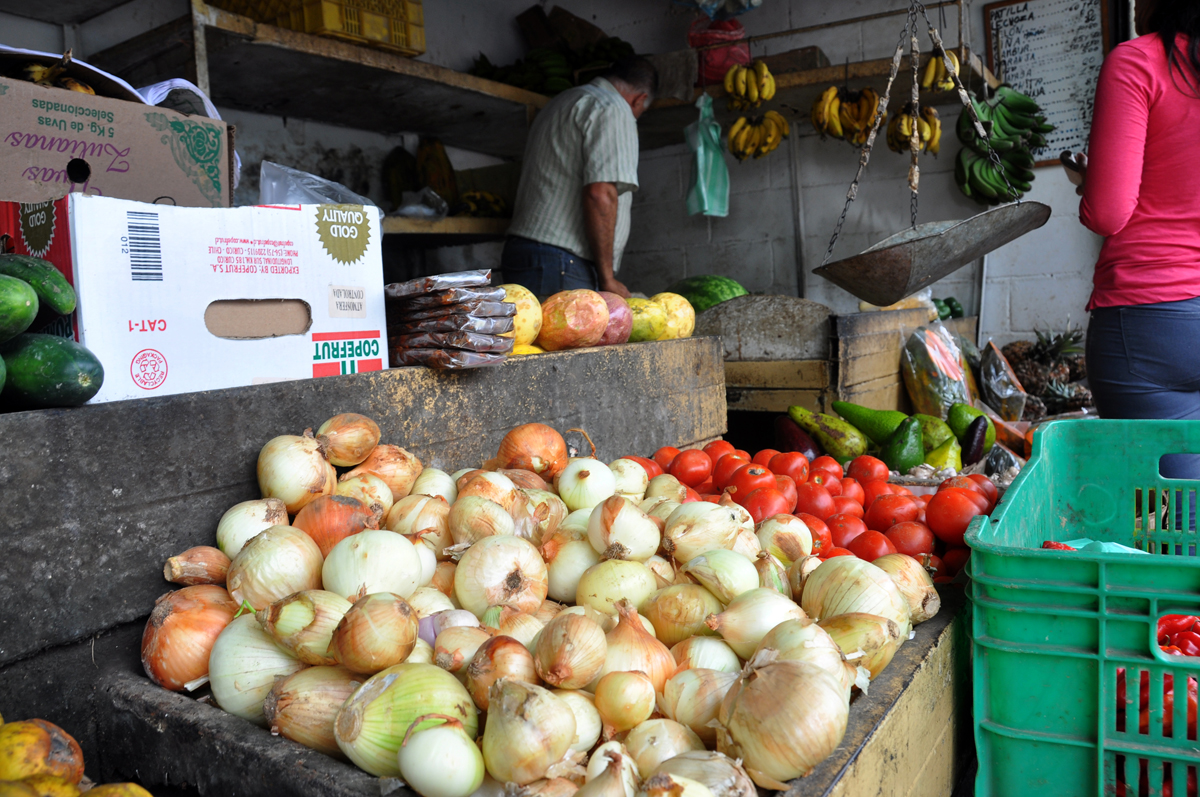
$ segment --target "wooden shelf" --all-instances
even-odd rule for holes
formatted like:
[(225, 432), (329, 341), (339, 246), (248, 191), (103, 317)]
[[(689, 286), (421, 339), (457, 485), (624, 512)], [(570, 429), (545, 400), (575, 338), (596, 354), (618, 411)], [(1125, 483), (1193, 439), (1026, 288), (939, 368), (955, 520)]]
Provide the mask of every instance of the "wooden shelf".
[[(194, 0), (191, 15), (90, 57), (88, 61), (139, 86), (172, 77), (188, 77), (208, 92), (216, 105), (277, 116), (299, 118), (385, 133), (411, 132), (438, 136), (447, 145), (501, 157), (520, 157), (532, 116), (549, 101), (545, 96), (375, 49), (265, 25)], [(201, 32), (205, 47), (194, 46)]]
[(382, 230), (386, 234), (423, 235), (455, 235), (489, 237), (498, 238), (504, 235), (511, 223), (511, 219), (493, 218), (481, 218), (462, 216), (449, 217), (436, 221), (390, 216), (383, 219)]
[(60, 25), (77, 24), (102, 14), (129, 1), (127, 0), (49, 0), (49, 2), (33, 2), (29, 0), (0, 0), (0, 12)]

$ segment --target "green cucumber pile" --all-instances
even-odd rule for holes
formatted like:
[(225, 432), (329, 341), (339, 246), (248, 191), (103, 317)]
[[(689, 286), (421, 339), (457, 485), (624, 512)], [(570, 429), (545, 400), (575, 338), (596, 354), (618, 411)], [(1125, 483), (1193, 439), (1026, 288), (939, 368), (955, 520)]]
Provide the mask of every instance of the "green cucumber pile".
[[(969, 113), (960, 114), (956, 130), (959, 140), (965, 145), (956, 158), (955, 177), (957, 185), (964, 194), (985, 205), (997, 205), (1017, 200), (1033, 187), (1035, 159), (1032, 152), (1047, 145), (1046, 135), (1056, 129), (1046, 119), (1036, 101), (1024, 94), (1002, 84), (991, 99), (982, 102), (972, 99), (972, 103), (989, 137), (985, 140), (980, 138)], [(989, 159), (989, 145), (997, 153), (1003, 175)]]
[(8, 254), (0, 256), (0, 410), (9, 410), (80, 406), (95, 396), (103, 382), (103, 367), (95, 356), (84, 346), (62, 337), (27, 332), (31, 327), (42, 328), (56, 317), (70, 315), (76, 308), (76, 293), (61, 273), (48, 261), (26, 256)]

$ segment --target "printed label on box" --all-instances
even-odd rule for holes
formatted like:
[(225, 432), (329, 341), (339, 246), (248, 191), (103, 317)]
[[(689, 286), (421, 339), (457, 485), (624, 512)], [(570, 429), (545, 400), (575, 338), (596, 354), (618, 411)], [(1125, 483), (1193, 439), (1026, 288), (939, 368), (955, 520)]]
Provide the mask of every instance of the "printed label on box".
[(329, 290), (329, 316), (333, 318), (366, 318), (365, 287), (339, 286), (330, 285)]

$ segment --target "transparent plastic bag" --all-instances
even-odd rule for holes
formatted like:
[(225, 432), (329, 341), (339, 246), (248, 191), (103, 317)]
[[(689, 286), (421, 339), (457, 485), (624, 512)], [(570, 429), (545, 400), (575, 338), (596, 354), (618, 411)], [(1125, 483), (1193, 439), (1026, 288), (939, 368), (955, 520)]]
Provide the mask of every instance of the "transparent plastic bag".
[(469, 315), (456, 315), (447, 317), (426, 319), (409, 323), (389, 324), (389, 332), (400, 335), (406, 335), (426, 332), (433, 333), (442, 333), (459, 331), (492, 335), (501, 335), (512, 332), (515, 326), (515, 319), (511, 317), (480, 317)]
[(694, 154), (691, 186), (686, 201), (689, 215), (701, 214), (714, 217), (727, 217), (729, 206), (730, 176), (721, 146), (721, 128), (714, 118), (711, 96), (704, 94), (695, 102), (700, 111), (699, 119), (685, 128), (685, 136), (689, 147)]
[(982, 355), (980, 369), (982, 399), (1006, 421), (1014, 422), (1022, 419), (1027, 396), (1006, 357), (990, 340)]
[(974, 400), (973, 379), (955, 335), (939, 322), (919, 328), (908, 338), (902, 351), (901, 369), (906, 387), (917, 413), (945, 418), (951, 405), (955, 403), (972, 404)]
[(450, 305), (441, 305), (431, 308), (420, 308), (398, 311), (399, 320), (403, 323), (428, 319), (449, 317), (457, 315), (469, 315), (483, 317), (514, 317), (516, 313), (516, 304), (504, 302), (477, 301)]
[(399, 283), (392, 283), (385, 286), (385, 299), (393, 300), (441, 290), (463, 287), (485, 286), (491, 283), (491, 269), (483, 269), (428, 276)]
[(355, 193), (342, 184), (322, 178), (312, 174), (264, 160), (260, 166), (260, 184), (259, 205), (341, 204), (347, 204), (374, 207), (375, 203), (368, 198)]
[(393, 347), (408, 349), (435, 348), (451, 348), (486, 353), (507, 353), (513, 351), (514, 339), (500, 336), (463, 331), (453, 331), (449, 332), (426, 332), (393, 336), (388, 341)]
[(454, 370), (501, 364), (505, 361), (505, 355), (482, 353), (449, 349), (392, 348), (390, 364), (392, 368), (417, 365), (422, 365), (435, 369)]
[(449, 214), (449, 205), (442, 197), (429, 187), (425, 187), (419, 192), (403, 192), (400, 206), (390, 215), (411, 218), (431, 220), (441, 220)]
[(505, 290), (500, 287), (467, 287), (441, 290), (401, 300), (400, 309), (412, 309), (425, 308), (479, 301), (502, 302), (505, 298)]

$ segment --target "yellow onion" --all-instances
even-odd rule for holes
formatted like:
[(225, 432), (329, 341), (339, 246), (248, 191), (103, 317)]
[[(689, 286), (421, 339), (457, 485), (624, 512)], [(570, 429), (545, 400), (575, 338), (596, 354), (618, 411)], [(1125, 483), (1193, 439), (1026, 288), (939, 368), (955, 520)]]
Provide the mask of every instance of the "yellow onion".
[(616, 480), (616, 495), (626, 498), (636, 505), (642, 502), (649, 485), (649, 480), (646, 470), (638, 463), (630, 459), (622, 458), (609, 463), (609, 468)]
[(551, 778), (547, 777), (522, 786), (513, 785), (505, 788), (505, 797), (571, 797), (578, 793), (580, 787), (574, 781), (562, 776)]
[(247, 613), (233, 619), (221, 633), (213, 645), (208, 664), (210, 684), (214, 698), (219, 706), (229, 713), (260, 725), (264, 725), (263, 702), (279, 675), (285, 677), (302, 669), (306, 666), (273, 640), (256, 620), (253, 613)]
[(655, 575), (658, 586), (661, 588), (674, 584), (677, 576), (674, 565), (670, 561), (657, 554), (648, 558), (644, 563)]
[(447, 596), (455, 608), (460, 608), (454, 590), (454, 577), (457, 567), (457, 563), (450, 561), (440, 561), (435, 569), (435, 573), (430, 585)]
[(753, 782), (739, 762), (732, 759), (722, 753), (710, 751), (688, 751), (666, 761), (658, 767), (655, 774), (669, 774), (685, 777), (703, 784), (713, 793), (714, 797), (757, 797), (757, 790)]
[(621, 741), (614, 740), (605, 742), (597, 747), (590, 757), (587, 765), (585, 790), (592, 797), (634, 797), (640, 780), (636, 765)]
[(653, 682), (644, 672), (615, 671), (602, 676), (596, 684), (594, 691), (596, 708), (605, 724), (604, 738), (611, 738), (614, 734), (629, 730), (649, 718), (655, 710), (656, 692)]
[(649, 516), (665, 522), (675, 510), (680, 507), (682, 503), (671, 498), (660, 497), (658, 498), (648, 498), (644, 500), (639, 504), (639, 508)]
[(483, 758), (489, 773), (499, 781), (524, 785), (545, 777), (549, 769), (567, 754), (575, 735), (575, 720), (572, 708), (548, 690), (538, 686), (503, 678), (492, 685), (482, 743)]
[(533, 616), (537, 619), (544, 625), (548, 623), (561, 612), (564, 607), (560, 604), (552, 600), (548, 599), (543, 601)]
[(481, 619), (481, 626), (489, 630), (495, 635), (502, 635), (511, 637), (527, 647), (531, 646), (533, 641), (545, 625), (532, 614), (524, 613), (510, 606), (490, 606)]
[(335, 488), (335, 495), (353, 498), (359, 501), (369, 510), (381, 518), (386, 516), (394, 504), (394, 500), (389, 486), (379, 477), (371, 473), (361, 473), (352, 477), (344, 477), (340, 479)]
[[(478, 730), (478, 714), (465, 688), (454, 676), (435, 666), (427, 664), (405, 663), (389, 668), (369, 678), (347, 701), (337, 716), (335, 734), (338, 745), (352, 762), (372, 775), (383, 777), (398, 777), (397, 755), (405, 736), (420, 717), (435, 713), (449, 715), (461, 722), (468, 737), (475, 738)], [(436, 723), (435, 719), (417, 723), (417, 731)]]
[(697, 668), (711, 669), (726, 672), (739, 672), (742, 665), (736, 653), (723, 640), (713, 637), (695, 636), (681, 642), (671, 648), (671, 652), (677, 664), (677, 673), (686, 669)]
[(518, 488), (508, 477), (500, 473), (485, 471), (481, 471), (459, 488), (458, 501), (470, 497), (476, 497), (483, 498), (498, 504), (507, 512), (511, 512), (518, 495)]
[(502, 677), (530, 684), (538, 684), (533, 658), (528, 649), (522, 643), (510, 636), (498, 635), (487, 639), (478, 649), (465, 669), (465, 684), (477, 707), (483, 712), (489, 708), (489, 692), (492, 685)]
[(434, 661), (437, 666), (451, 673), (457, 674), (469, 664), (479, 649), (492, 635), (490, 631), (481, 627), (463, 626), (452, 626), (440, 632), (435, 639), (434, 648)]
[(263, 498), (278, 498), (284, 501), (288, 513), (295, 514), (315, 498), (333, 493), (337, 478), (335, 469), (327, 460), (325, 443), (314, 438), (311, 429), (306, 429), (303, 436), (284, 435), (273, 438), (261, 449), (257, 464), (257, 478)]
[(576, 732), (570, 750), (585, 753), (591, 751), (598, 741), (602, 731), (602, 721), (594, 704), (594, 697), (583, 690), (555, 689), (551, 691), (571, 708), (576, 720)]
[(674, 659), (668, 648), (645, 630), (636, 611), (628, 601), (622, 600), (617, 603), (619, 618), (617, 626), (606, 635), (607, 648), (604, 664), (600, 671), (601, 677), (610, 673), (625, 671), (640, 671), (648, 676), (656, 692), (661, 690), (668, 679), (674, 674), (676, 667)]
[(356, 673), (370, 675), (405, 661), (415, 646), (418, 634), (418, 618), (404, 599), (392, 593), (377, 593), (366, 595), (354, 603), (337, 625), (328, 649), (336, 661)]
[(704, 744), (698, 735), (685, 725), (669, 719), (651, 719), (641, 723), (630, 731), (624, 742), (637, 767), (640, 777), (648, 779), (663, 762), (683, 752), (704, 750)]
[(643, 512), (628, 499), (614, 494), (595, 506), (589, 520), (588, 539), (594, 550), (607, 559), (624, 559), (643, 562), (657, 552), (661, 537), (659, 524)]
[(649, 501), (653, 499), (666, 499), (682, 505), (687, 496), (687, 488), (675, 477), (668, 474), (662, 474), (649, 480), (643, 501)]
[(496, 472), (504, 475), (510, 479), (522, 491), (531, 489), (541, 491), (545, 491), (548, 486), (547, 482), (538, 475), (530, 471), (522, 469), (511, 469), (499, 468)]
[(406, 733), (398, 754), (398, 767), (405, 784), (423, 797), (469, 797), (479, 789), (484, 780), (485, 770), (482, 755), (472, 737), (468, 736), (461, 721), (448, 715), (430, 714), (418, 718), (413, 725), (431, 719), (441, 719), (445, 723), (418, 731), (413, 727)]
[(789, 660), (806, 661), (826, 669), (848, 690), (855, 683), (856, 667), (848, 663), (836, 641), (818, 624), (808, 619), (794, 619), (785, 621), (769, 631), (760, 643), (756, 652), (768, 649), (778, 651), (777, 660)]
[(443, 497), (412, 494), (396, 502), (386, 517), (383, 528), (402, 534), (425, 533), (441, 562), (449, 558), (439, 547), (448, 548), (455, 543), (449, 529), (450, 506)]
[(413, 546), (421, 566), (420, 575), (418, 581), (419, 588), (431, 584), (437, 567), (437, 560), (432, 545), (425, 543), (423, 532), (414, 534), (403, 535)]
[[(70, 734), (55, 724), (39, 719), (8, 722), (0, 728), (0, 783), (6, 786), (17, 779), (37, 778), (34, 783), (52, 776), (73, 787), (81, 782), (84, 772), (83, 754), (80, 745)], [(21, 797), (21, 793), (7, 788), (2, 792), (7, 797)], [(39, 791), (31, 789), (29, 794), (38, 797)]]
[(302, 509), (296, 516), (292, 525), (306, 533), (315, 542), (323, 557), (327, 557), (334, 546), (347, 537), (368, 529), (377, 529), (379, 525), (379, 516), (354, 497), (331, 495), (317, 498)]
[(765, 635), (778, 624), (790, 619), (807, 619), (805, 612), (791, 600), (772, 590), (758, 588), (741, 594), (727, 605), (724, 612), (710, 616), (707, 620), (709, 627), (717, 631), (736, 653), (743, 659), (748, 659)]
[(544, 525), (549, 519), (552, 511), (550, 503), (543, 501), (539, 504), (523, 489), (518, 489), (510, 513), (514, 523), (514, 535), (528, 540), (536, 546), (540, 546), (542, 542)]
[(405, 663), (413, 663), (434, 664), (434, 651), (432, 645), (419, 637), (413, 649)]
[(738, 678), (738, 672), (726, 672), (701, 668), (690, 668), (676, 673), (666, 684), (659, 698), (659, 709), (669, 718), (689, 728), (705, 745), (712, 746), (716, 740), (716, 730), (711, 724), (717, 717), (721, 703), (732, 685)]
[(283, 736), (320, 752), (339, 758), (344, 758), (334, 736), (334, 727), (337, 714), (345, 702), (362, 683), (363, 678), (340, 666), (313, 666), (277, 680), (264, 701), (264, 716), (271, 733)]
[(858, 613), (850, 613), (824, 619), (819, 624), (831, 637), (851, 664), (860, 666), (869, 671), (871, 679), (875, 679), (891, 661), (904, 639), (900, 626), (893, 620), (873, 615)]
[(428, 617), (438, 612), (452, 610), (456, 608), (446, 594), (432, 586), (418, 588), (407, 600), (419, 619)]
[(329, 651), (334, 630), (351, 607), (351, 603), (339, 595), (325, 590), (307, 590), (293, 594), (274, 602), (256, 615), (260, 624), (275, 641), (307, 665), (332, 665), (337, 662)]
[(792, 596), (786, 570), (778, 560), (765, 551), (760, 551), (754, 563), (759, 579), (759, 586), (765, 588), (773, 590), (786, 597), (790, 600)]
[(597, 624), (606, 633), (610, 630), (615, 627), (617, 620), (616, 616), (611, 616), (600, 612), (587, 606), (581, 605), (564, 607), (559, 614), (569, 616), (574, 615), (583, 616)]
[(547, 684), (565, 689), (580, 689), (593, 682), (604, 664), (607, 648), (606, 636), (601, 627), (591, 620), (578, 614), (563, 612), (550, 621), (542, 631), (533, 649), (537, 675)]
[(663, 534), (663, 548), (679, 563), (686, 563), (693, 558), (711, 550), (732, 548), (740, 529), (736, 514), (725, 507), (702, 501), (680, 505), (667, 520)]
[(687, 584), (670, 586), (659, 590), (648, 597), (642, 605), (641, 614), (653, 624), (657, 639), (666, 646), (671, 646), (697, 635), (711, 635), (715, 633), (705, 623), (707, 616), (721, 611), (722, 604), (710, 591), (699, 585)]
[(353, 601), (362, 595), (389, 592), (406, 599), (418, 588), (421, 571), (421, 562), (412, 544), (401, 535), (385, 530), (367, 530), (344, 539), (331, 550), (322, 568), (321, 575), (325, 588)]
[(911, 622), (914, 626), (935, 616), (940, 609), (940, 598), (929, 574), (921, 564), (914, 558), (905, 554), (896, 553), (877, 558), (871, 563), (890, 575), (909, 605)]
[(606, 560), (595, 565), (584, 572), (578, 584), (575, 599), (576, 604), (590, 607), (602, 613), (612, 616), (617, 615), (616, 602), (626, 598), (633, 606), (638, 606), (658, 588), (657, 580), (653, 572), (642, 563), (622, 560)]
[(807, 614), (817, 621), (843, 614), (859, 613), (876, 615), (890, 619), (897, 623), (905, 637), (910, 627), (910, 609), (905, 598), (888, 573), (868, 562), (853, 556), (840, 556), (828, 559), (813, 571), (804, 586), (801, 604)]
[(262, 531), (277, 525), (288, 525), (288, 513), (284, 502), (277, 498), (266, 498), (239, 503), (226, 511), (219, 522), (216, 533), (217, 547), (231, 559), (235, 557), (245, 543)]
[(382, 444), (376, 446), (370, 453), (368, 457), (346, 475), (352, 477), (365, 473), (371, 473), (382, 479), (392, 491), (393, 500), (398, 501), (410, 494), (411, 489), (422, 469), (421, 461), (400, 446)]
[(792, 514), (778, 514), (763, 521), (756, 529), (756, 535), (763, 550), (778, 559), (785, 568), (791, 565), (794, 561), (810, 554), (812, 550), (812, 538), (811, 533), (804, 521)]
[(733, 551), (753, 562), (761, 551), (761, 547), (757, 538), (752, 529), (742, 528), (739, 532), (731, 549)]
[(540, 515), (540, 509), (543, 503), (546, 507), (545, 517), (539, 517), (539, 530), (536, 536), (542, 542), (558, 529), (569, 514), (566, 504), (556, 495), (543, 489), (524, 488), (522, 491), (530, 504), (535, 509), (535, 513)]
[(547, 565), (548, 577), (548, 594), (553, 600), (566, 602), (575, 600), (579, 582), (585, 572), (601, 561), (600, 555), (593, 548), (588, 539), (576, 539), (569, 530), (560, 528), (541, 542), (541, 553)]
[(322, 556), (317, 544), (304, 532), (297, 528), (281, 525), (262, 532), (245, 545), (231, 563), (226, 581), (231, 597), (239, 604), (246, 602), (257, 611), (282, 598), (299, 591), (311, 589), (320, 589), (322, 585)]
[(526, 540), (510, 536), (484, 537), (468, 548), (459, 561), (455, 574), (455, 592), (462, 607), (479, 617), (492, 605), (504, 604), (527, 613), (535, 612), (546, 597), (548, 588), (546, 566), (536, 548)]
[(168, 690), (178, 691), (208, 676), (210, 653), (216, 640), (232, 619), (238, 606), (223, 587), (212, 585), (195, 585), (164, 594), (157, 601), (144, 630), (141, 645), (141, 656), (144, 669), (152, 681)]
[(466, 495), (460, 497), (449, 510), (448, 525), (450, 533), (456, 545), (471, 545), (486, 537), (497, 536), (512, 536), (515, 531), (515, 523), (510, 513), (502, 506), (494, 501), (475, 495)]
[(616, 493), (616, 478), (606, 464), (592, 458), (576, 458), (569, 461), (556, 480), (557, 493), (569, 510), (590, 509)]
[(703, 784), (685, 777), (668, 773), (661, 773), (652, 776), (643, 782), (636, 793), (635, 797), (713, 797), (712, 793)]
[(720, 497), (718, 505), (727, 509), (733, 513), (742, 531), (747, 532), (754, 538), (753, 544), (755, 551), (753, 555), (749, 555), (752, 560), (761, 548), (755, 535), (755, 523), (753, 518), (746, 508), (733, 501), (731, 493), (725, 492)]
[(812, 555), (801, 558), (792, 563), (787, 570), (788, 580), (793, 600), (800, 603), (804, 587), (809, 575), (819, 567), (823, 560), (816, 556)]
[(537, 423), (529, 423), (514, 428), (505, 435), (499, 446), (496, 460), (498, 467), (528, 470), (548, 481), (554, 479), (566, 467), (568, 456), (567, 447), (562, 435), (548, 425)]
[(231, 559), (217, 548), (209, 546), (197, 546), (167, 560), (164, 566), (164, 577), (167, 581), (187, 586), (202, 585), (224, 585)]
[(775, 661), (775, 652), (763, 651), (749, 664), (727, 694), (719, 712), (717, 750), (741, 762), (755, 783), (764, 789), (787, 790), (786, 782), (805, 775), (835, 750), (844, 736), (848, 715), (848, 691), (822, 667), (803, 661)]
[(759, 577), (753, 561), (734, 551), (718, 548), (700, 554), (681, 566), (680, 571), (692, 577), (711, 592), (720, 601), (727, 604), (740, 595), (759, 586)]
[(458, 492), (456, 482), (451, 476), (441, 469), (427, 467), (422, 470), (415, 481), (411, 489), (410, 495), (421, 495), (429, 497), (439, 497), (449, 504), (453, 504), (457, 500)]
[(378, 425), (371, 419), (357, 413), (343, 413), (330, 418), (319, 427), (317, 434), (324, 437), (328, 450), (329, 462), (338, 467), (353, 467), (363, 462), (378, 444), (381, 434)]

